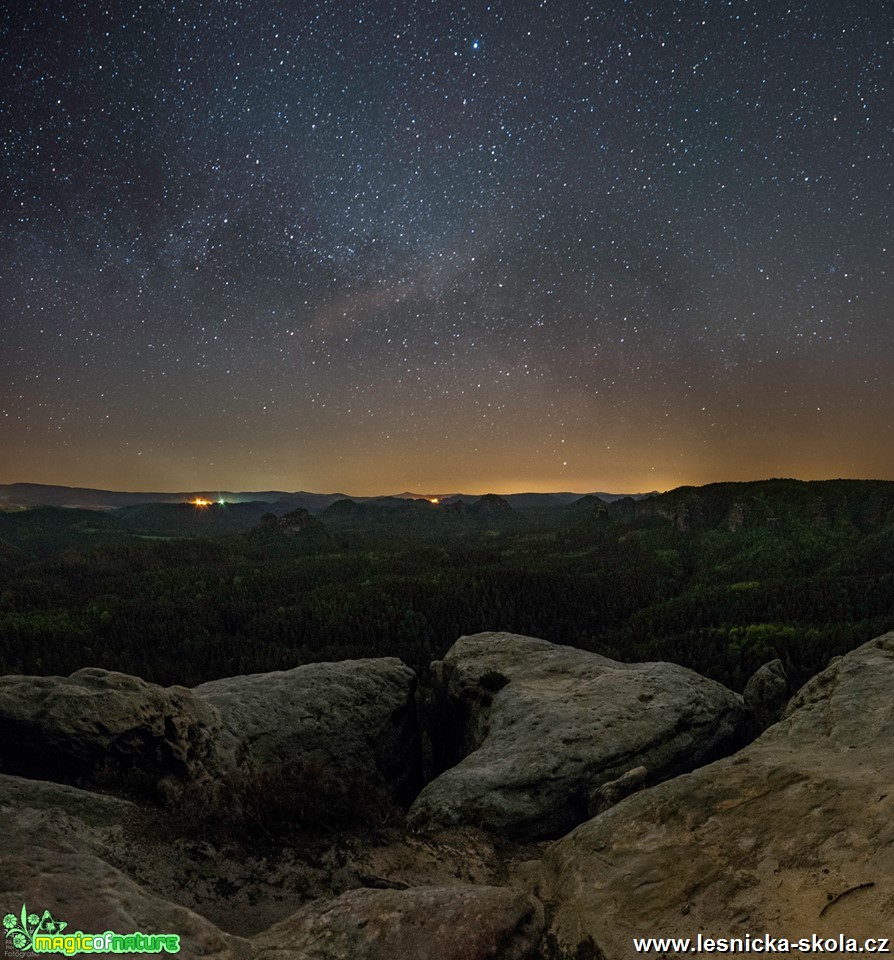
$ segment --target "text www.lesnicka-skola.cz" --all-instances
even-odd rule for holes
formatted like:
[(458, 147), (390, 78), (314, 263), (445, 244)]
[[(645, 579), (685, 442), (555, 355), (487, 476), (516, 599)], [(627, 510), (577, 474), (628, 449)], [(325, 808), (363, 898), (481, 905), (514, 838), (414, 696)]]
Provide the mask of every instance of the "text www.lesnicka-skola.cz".
[(699, 934), (694, 938), (633, 938), (633, 948), (636, 953), (678, 954), (719, 953), (737, 954), (746, 953), (779, 954), (831, 954), (846, 955), (891, 953), (891, 939), (882, 937), (859, 939), (840, 934), (835, 937), (816, 935), (797, 938), (775, 937), (768, 934), (727, 937), (709, 937)]

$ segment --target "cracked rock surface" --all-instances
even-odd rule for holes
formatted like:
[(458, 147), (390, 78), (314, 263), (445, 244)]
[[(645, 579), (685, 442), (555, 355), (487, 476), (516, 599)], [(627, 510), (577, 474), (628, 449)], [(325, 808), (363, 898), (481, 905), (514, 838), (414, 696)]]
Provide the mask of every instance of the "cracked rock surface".
[(484, 827), (526, 841), (557, 837), (587, 819), (588, 800), (593, 791), (636, 767), (645, 766), (652, 783), (691, 769), (721, 754), (739, 733), (744, 717), (742, 697), (718, 683), (671, 663), (620, 663), (590, 652), (509, 633), (482, 633), (460, 638), (434, 670), (436, 725), (451, 739), (440, 750), (456, 763), (427, 785), (411, 807), (410, 818), (419, 824), (466, 824)]
[(838, 659), (801, 689), (790, 703), (783, 719), (738, 754), (634, 795), (570, 833), (548, 850), (536, 889), (556, 909), (550, 933), (554, 943), (573, 956), (576, 949), (595, 949), (608, 960), (630, 957), (632, 936), (729, 936), (760, 933), (792, 937), (847, 934), (859, 938), (888, 936), (894, 903), (894, 633), (889, 633)]

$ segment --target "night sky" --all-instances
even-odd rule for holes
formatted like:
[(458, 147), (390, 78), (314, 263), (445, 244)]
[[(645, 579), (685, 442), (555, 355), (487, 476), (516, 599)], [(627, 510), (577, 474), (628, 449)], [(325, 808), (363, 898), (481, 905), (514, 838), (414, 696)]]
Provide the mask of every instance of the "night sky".
[(888, 0), (704, 0), (516, 0), (512, 3), (208, 0), (60, 3), (6, 4), (0, 37), (0, 120), (3, 128), (0, 209), (0, 479), (139, 490), (297, 489), (365, 494), (557, 490), (634, 492), (692, 483), (777, 476), (894, 478), (894, 190), (894, 5)]

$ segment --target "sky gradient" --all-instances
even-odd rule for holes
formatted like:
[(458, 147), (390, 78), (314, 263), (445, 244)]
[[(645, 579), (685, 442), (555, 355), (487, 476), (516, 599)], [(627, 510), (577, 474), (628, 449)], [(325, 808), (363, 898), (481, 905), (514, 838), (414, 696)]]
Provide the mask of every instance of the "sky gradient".
[(364, 494), (425, 491), (642, 490), (768, 476), (894, 478), (894, 289), (893, 282), (894, 4), (717, 0), (457, 2), (57, 2), (3, 12), (0, 102), (4, 127), (0, 251), (0, 482), (28, 481), (120, 489), (299, 489)]

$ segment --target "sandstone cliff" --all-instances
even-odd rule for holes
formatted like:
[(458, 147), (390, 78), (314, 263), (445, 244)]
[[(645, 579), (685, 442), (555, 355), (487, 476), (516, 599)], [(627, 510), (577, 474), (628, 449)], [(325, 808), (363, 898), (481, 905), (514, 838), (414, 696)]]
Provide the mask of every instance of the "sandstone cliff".
[[(631, 958), (633, 936), (838, 935), (885, 937), (894, 911), (894, 634), (888, 634), (835, 661), (794, 696), (781, 720), (733, 755), (685, 773), (723, 747), (744, 717), (740, 697), (667, 663), (624, 665), (529, 638), (485, 634), (461, 639), (436, 672), (440, 693), (423, 702), (442, 759), (455, 750), (454, 764), (427, 785), (413, 806), (414, 830), (400, 823), (270, 833), (268, 821), (221, 817), (229, 798), (206, 788), (311, 762), (406, 803), (418, 770), (419, 744), (412, 706), (415, 677), (397, 661), (357, 661), (219, 681), (195, 689), (155, 688), (139, 680), (89, 669), (64, 678), (5, 677), (0, 684), (1, 762), (27, 776), (0, 773), (1, 902), (10, 909), (50, 910), (73, 930), (171, 931), (182, 937), (182, 956), (234, 960), (562, 960)], [(560, 828), (567, 817), (584, 820), (554, 843), (518, 844), (506, 839)], [(147, 777), (136, 792), (123, 771), (139, 761)], [(54, 776), (91, 782), (106, 794), (51, 781)], [(483, 812), (492, 819), (489, 832), (470, 822)], [(164, 790), (146, 790), (152, 775), (167, 784)]]

